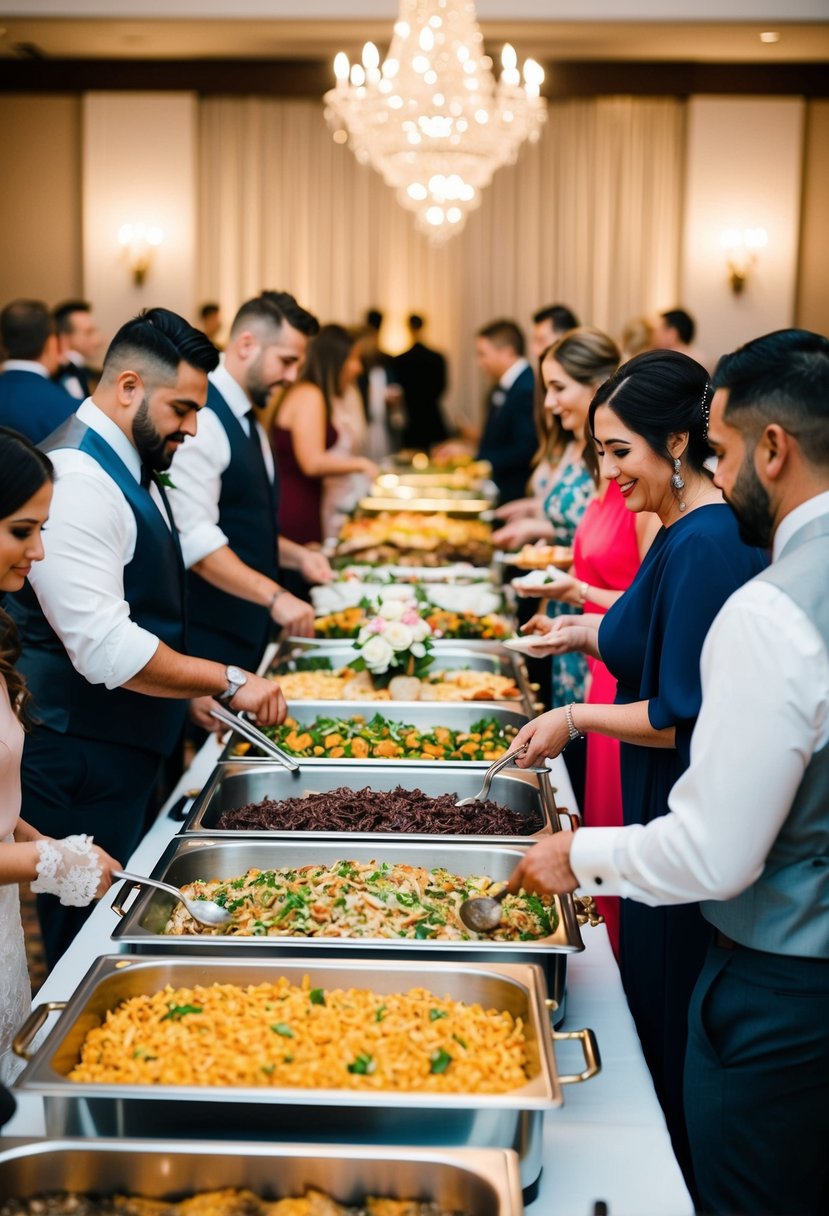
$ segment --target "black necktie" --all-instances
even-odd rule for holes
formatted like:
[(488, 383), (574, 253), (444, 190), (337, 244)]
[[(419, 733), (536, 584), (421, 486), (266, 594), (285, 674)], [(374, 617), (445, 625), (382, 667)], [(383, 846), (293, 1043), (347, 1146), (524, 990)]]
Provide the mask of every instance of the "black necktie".
[(140, 485), (144, 488), (148, 490), (153, 480), (153, 470), (147, 465), (142, 463), (141, 465), (140, 480)]

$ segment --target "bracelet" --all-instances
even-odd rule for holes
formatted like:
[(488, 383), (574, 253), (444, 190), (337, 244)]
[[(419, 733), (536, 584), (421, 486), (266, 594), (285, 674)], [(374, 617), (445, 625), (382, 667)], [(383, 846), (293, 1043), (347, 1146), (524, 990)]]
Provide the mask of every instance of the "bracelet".
[(278, 598), (287, 592), (287, 588), (277, 587), (270, 600), (268, 606), (269, 613), (271, 613)]
[(585, 737), (583, 732), (576, 727), (573, 717), (573, 710), (575, 703), (571, 703), (566, 706), (565, 712), (569, 735), (569, 741), (571, 742), (577, 739), (582, 739)]

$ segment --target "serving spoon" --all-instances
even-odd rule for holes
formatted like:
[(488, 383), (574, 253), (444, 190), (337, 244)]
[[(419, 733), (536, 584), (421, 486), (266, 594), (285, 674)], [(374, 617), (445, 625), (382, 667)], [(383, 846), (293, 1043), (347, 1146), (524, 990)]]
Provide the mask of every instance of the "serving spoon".
[(475, 932), (484, 933), (490, 932), (496, 928), (501, 920), (501, 903), (510, 890), (505, 886), (493, 896), (474, 896), (463, 901), (458, 910), (458, 915), (466, 927)]
[(508, 765), (514, 758), (526, 752), (529, 744), (525, 744), (517, 749), (507, 752), (492, 763), (486, 771), (481, 788), (477, 794), (466, 797), (457, 801), (455, 805), (459, 807), (466, 806), (485, 801), (488, 797), (492, 781), (495, 775)]
[(172, 896), (183, 904), (191, 917), (202, 926), (210, 928), (227, 924), (232, 919), (227, 910), (212, 900), (192, 900), (185, 896), (178, 888), (161, 881), (115, 869), (112, 873), (113, 879), (128, 881), (134, 884), (154, 887)]

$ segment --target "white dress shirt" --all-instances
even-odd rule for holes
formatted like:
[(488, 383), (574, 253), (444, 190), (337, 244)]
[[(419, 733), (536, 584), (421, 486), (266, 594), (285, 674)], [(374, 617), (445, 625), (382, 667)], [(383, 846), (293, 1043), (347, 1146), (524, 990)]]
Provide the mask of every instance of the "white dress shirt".
[[(135, 516), (120, 488), (94, 458), (81, 450), (65, 449), (49, 454), (55, 469), (54, 492), (44, 539), (45, 559), (33, 565), (29, 578), (48, 622), (64, 645), (76, 670), (92, 684), (103, 684), (109, 689), (122, 687), (148, 663), (158, 649), (159, 639), (130, 620), (130, 607), (124, 597), (124, 569), (134, 556), (137, 533)], [(137, 451), (120, 428), (88, 398), (79, 408), (76, 416), (110, 445), (139, 483), (142, 465)], [(151, 485), (150, 493), (168, 527), (169, 523), (157, 486)]]
[(519, 357), (507, 370), (501, 377), (498, 382), (499, 387), (507, 392), (523, 372), (530, 365), (525, 357)]
[[(219, 526), (219, 502), (223, 475), (231, 460), (230, 441), (219, 417), (209, 407), (199, 411), (196, 436), (187, 438), (177, 451), (170, 469), (170, 477), (175, 487), (167, 492), (179, 533), (185, 567), (189, 569), (207, 556), (228, 544), (228, 539)], [(209, 378), (245, 431), (249, 435), (251, 403), (244, 389), (223, 365), (209, 374)], [(268, 475), (273, 482), (275, 475), (274, 459), (266, 433), (259, 423), (255, 421)]]
[[(578, 830), (573, 839), (570, 864), (583, 893), (624, 895), (651, 905), (731, 898), (752, 884), (763, 871), (765, 859), (784, 822), (812, 755), (829, 741), (829, 656), (818, 630), (790, 597), (772, 584), (755, 578), (735, 592), (717, 615), (706, 638), (701, 657), (702, 705), (691, 743), (690, 765), (669, 796), (670, 812), (646, 825)], [(775, 559), (798, 530), (829, 511), (829, 493), (823, 493), (792, 511), (779, 526), (773, 542)]]
[(17, 359), (9, 359), (2, 364), (2, 372), (11, 371), (23, 371), (33, 373), (42, 376), (45, 380), (50, 378), (48, 370), (42, 363), (36, 361)]

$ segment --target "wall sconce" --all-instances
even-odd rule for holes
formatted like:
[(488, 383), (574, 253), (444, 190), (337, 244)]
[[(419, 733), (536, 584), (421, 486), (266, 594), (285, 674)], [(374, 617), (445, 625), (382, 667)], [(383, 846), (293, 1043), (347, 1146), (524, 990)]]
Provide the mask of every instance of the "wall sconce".
[(153, 258), (154, 250), (163, 242), (163, 232), (158, 226), (141, 223), (126, 223), (119, 228), (118, 241), (124, 251), (125, 260), (130, 269), (136, 286), (142, 285)]
[(735, 228), (724, 230), (721, 234), (721, 244), (727, 252), (726, 262), (731, 288), (735, 295), (742, 294), (747, 279), (756, 262), (756, 251), (768, 245), (768, 235), (763, 227), (740, 229)]

